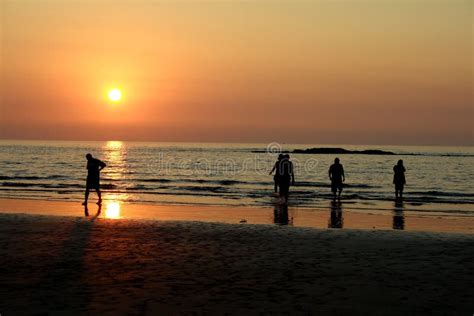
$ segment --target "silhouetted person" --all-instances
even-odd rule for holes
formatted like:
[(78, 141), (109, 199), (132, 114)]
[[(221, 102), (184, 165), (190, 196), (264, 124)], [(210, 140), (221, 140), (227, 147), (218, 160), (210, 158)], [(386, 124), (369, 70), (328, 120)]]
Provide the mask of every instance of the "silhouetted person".
[(403, 160), (399, 160), (397, 164), (393, 168), (394, 174), (393, 183), (395, 186), (395, 198), (398, 199), (402, 199), (403, 197), (403, 192), (404, 186), (406, 183), (405, 177), (405, 173), (406, 169), (403, 165)]
[(330, 215), (328, 224), (328, 228), (343, 228), (343, 221), (344, 223), (343, 217), (342, 206), (340, 202), (331, 201), (331, 205), (330, 210)]
[(278, 192), (278, 188), (279, 172), (280, 171), (279, 168), (280, 161), (282, 160), (284, 156), (283, 154), (279, 154), (278, 159), (275, 163), (272, 169), (269, 174), (271, 175), (275, 170), (274, 181), (274, 191), (275, 193)]
[(102, 202), (100, 187), (100, 171), (107, 166), (106, 164), (98, 159), (92, 157), (92, 156), (89, 152), (86, 156), (87, 162), (87, 166), (88, 174), (86, 182), (85, 201), (84, 199), (83, 205), (87, 205), (90, 190), (95, 189), (98, 195), (99, 200), (98, 200), (97, 204), (101, 204)]
[(288, 206), (285, 202), (285, 204), (276, 205), (274, 209), (274, 223), (277, 224), (284, 225), (288, 225), (290, 221), (289, 222), (288, 210)]
[(336, 194), (338, 190), (338, 195), (338, 199), (340, 199), (343, 188), (343, 182), (345, 182), (345, 176), (343, 166), (340, 162), (339, 158), (335, 158), (335, 162), (330, 167), (328, 172), (329, 176), (329, 178), (331, 181), (331, 189), (333, 193), (333, 199), (335, 202), (336, 198)]
[(284, 198), (284, 202), (286, 203), (288, 199), (290, 185), (295, 183), (294, 175), (293, 164), (290, 160), (290, 156), (286, 153), (280, 161), (278, 166), (279, 170), (279, 177), (278, 181), (280, 194), (280, 197)]
[(400, 199), (399, 201), (395, 201), (394, 213), (393, 218), (393, 229), (404, 230), (405, 226), (404, 206), (402, 201)]

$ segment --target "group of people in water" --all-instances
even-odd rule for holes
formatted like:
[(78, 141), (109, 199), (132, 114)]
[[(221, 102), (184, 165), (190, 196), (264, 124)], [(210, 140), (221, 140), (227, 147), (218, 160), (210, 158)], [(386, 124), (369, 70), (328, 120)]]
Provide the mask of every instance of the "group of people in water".
[[(278, 191), (285, 204), (288, 200), (290, 186), (295, 184), (294, 167), (289, 154), (280, 154), (271, 171), (270, 175), (274, 173), (274, 190), (276, 194)], [(105, 163), (88, 153), (86, 156), (88, 173), (86, 182), (85, 199), (82, 205), (87, 206), (90, 190), (96, 190), (98, 197), (98, 205), (102, 204), (102, 198), (100, 188), (100, 171), (106, 167)], [(333, 199), (335, 202), (337, 197), (340, 200), (343, 189), (343, 185), (345, 181), (344, 169), (339, 158), (335, 158), (334, 162), (330, 167), (328, 171), (328, 175), (331, 182), (331, 190), (333, 194)], [(396, 200), (402, 199), (404, 186), (406, 184), (405, 175), (406, 168), (403, 165), (403, 160), (399, 160), (397, 164), (393, 168), (394, 173), (393, 182), (395, 186), (395, 194)]]
[[(295, 181), (293, 163), (291, 162), (289, 154), (280, 154), (271, 171), (270, 170), (270, 175), (274, 174), (274, 189), (275, 193), (279, 192), (281, 198), (286, 202), (288, 198), (290, 185), (294, 185)], [(333, 200), (336, 201), (336, 197), (340, 201), (343, 189), (343, 185), (345, 181), (345, 175), (343, 166), (340, 162), (340, 158), (335, 158), (334, 162), (330, 167), (328, 171), (328, 175), (331, 182), (331, 189), (333, 196)], [(403, 160), (399, 160), (397, 164), (393, 168), (394, 173), (393, 182), (395, 186), (395, 196), (396, 200), (402, 199), (403, 195), (404, 185), (406, 184), (405, 175), (406, 168), (403, 165)]]
[[(290, 219), (288, 213), (288, 199), (290, 186), (295, 184), (294, 166), (288, 154), (280, 154), (269, 174), (273, 174), (275, 193), (279, 193), (283, 203), (276, 204), (274, 211), (274, 221), (276, 224), (285, 225), (291, 224), (292, 218)], [(333, 194), (333, 201), (331, 205), (330, 215), (328, 223), (328, 228), (342, 228), (344, 221), (342, 214), (342, 210), (341, 203), (336, 203), (336, 199), (340, 200), (345, 180), (345, 175), (343, 166), (340, 162), (340, 158), (335, 158), (334, 163), (329, 167), (328, 174), (331, 184), (331, 190)], [(89, 154), (86, 155), (88, 173), (86, 182), (85, 199), (82, 204), (85, 206), (85, 215), (89, 216), (87, 205), (90, 191), (95, 190), (98, 195), (98, 209), (97, 216), (101, 211), (102, 197), (100, 189), (100, 171), (106, 167), (105, 163)], [(393, 168), (393, 183), (395, 186), (395, 203), (396, 211), (393, 220), (393, 229), (404, 229), (403, 203), (402, 200), (404, 186), (406, 182), (405, 177), (406, 170), (401, 159)]]

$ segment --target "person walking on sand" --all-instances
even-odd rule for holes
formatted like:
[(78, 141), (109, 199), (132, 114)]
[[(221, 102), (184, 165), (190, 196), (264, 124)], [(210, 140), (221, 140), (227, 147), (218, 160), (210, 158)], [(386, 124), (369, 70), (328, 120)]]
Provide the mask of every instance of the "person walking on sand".
[(393, 179), (393, 183), (395, 186), (395, 196), (396, 200), (404, 198), (403, 197), (403, 193), (404, 185), (406, 184), (405, 173), (406, 169), (403, 165), (403, 160), (399, 160), (397, 164), (393, 167), (394, 175)]
[(278, 158), (269, 174), (271, 175), (275, 170), (274, 181), (274, 192), (276, 193), (278, 192), (278, 188), (279, 172), (279, 166), (280, 162), (283, 158), (284, 155), (283, 154), (279, 154)]
[(278, 166), (279, 170), (279, 174), (278, 183), (279, 185), (280, 197), (284, 199), (283, 203), (287, 203), (289, 194), (289, 189), (290, 185), (294, 185), (295, 181), (294, 175), (293, 164), (290, 160), (290, 156), (287, 154), (285, 154), (280, 161)]
[(86, 182), (85, 200), (82, 205), (86, 206), (88, 202), (89, 192), (91, 189), (95, 189), (98, 195), (99, 199), (97, 203), (99, 206), (102, 202), (100, 187), (100, 171), (107, 166), (106, 164), (100, 160), (92, 157), (92, 156), (89, 152), (86, 156), (87, 162), (87, 166), (88, 174)]
[(342, 191), (343, 189), (343, 182), (345, 182), (345, 177), (343, 165), (340, 162), (339, 158), (335, 158), (334, 164), (331, 165), (328, 172), (329, 176), (329, 178), (331, 181), (331, 188), (333, 195), (333, 200), (336, 201), (336, 194), (338, 190), (338, 198), (340, 201)]

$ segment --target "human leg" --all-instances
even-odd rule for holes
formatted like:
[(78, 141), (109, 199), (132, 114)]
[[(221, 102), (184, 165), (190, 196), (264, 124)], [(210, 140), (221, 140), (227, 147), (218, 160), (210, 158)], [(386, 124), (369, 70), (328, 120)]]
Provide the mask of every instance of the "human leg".
[(101, 204), (102, 203), (101, 192), (99, 187), (98, 189), (96, 189), (97, 194), (99, 199), (97, 203), (97, 204)]
[(85, 198), (83, 203), (81, 204), (86, 205), (87, 205), (89, 194), (89, 189), (90, 188), (86, 187), (85, 194)]

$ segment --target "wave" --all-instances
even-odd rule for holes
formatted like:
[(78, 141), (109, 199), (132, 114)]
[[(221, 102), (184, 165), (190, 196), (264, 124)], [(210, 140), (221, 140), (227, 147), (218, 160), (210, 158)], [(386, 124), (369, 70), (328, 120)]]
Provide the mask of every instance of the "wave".
[[(14, 182), (3, 182), (2, 185), (4, 187), (30, 187), (49, 188), (54, 189), (63, 188), (67, 189), (72, 188), (81, 188), (81, 189), (85, 188), (85, 185), (80, 184), (64, 183), (46, 184), (48, 183), (34, 183)], [(101, 188), (106, 189), (114, 189), (119, 187), (113, 184), (101, 184)]]
[(4, 182), (3, 181), (2, 186), (17, 187), (29, 187), (38, 186), (38, 184), (32, 183), (22, 183), (8, 182)]
[[(273, 181), (255, 181), (229, 180), (225, 179), (219, 180), (195, 179), (172, 179), (162, 178), (160, 179), (136, 179), (130, 180), (136, 182), (161, 183), (188, 183), (211, 184), (215, 184), (227, 186), (244, 185), (269, 186), (273, 185)], [(294, 187), (317, 187), (326, 188), (330, 187), (330, 182), (323, 182), (299, 181), (295, 183)], [(345, 184), (345, 187), (352, 188), (380, 188), (380, 186), (376, 186), (365, 184), (356, 184)]]
[(0, 176), (0, 180), (45, 180), (64, 179), (70, 179), (70, 177), (68, 177), (60, 175), (51, 175), (43, 177), (35, 176), (17, 176), (13, 177), (9, 176)]
[[(136, 183), (130, 187), (130, 181), (122, 181), (125, 183), (102, 183), (100, 187), (104, 190), (114, 190), (118, 189), (128, 192), (138, 193), (143, 191), (152, 192), (159, 194), (164, 191), (171, 192), (189, 191), (202, 192), (207, 191), (217, 193), (238, 193), (245, 196), (251, 193), (259, 192), (256, 196), (262, 196), (267, 195), (272, 184), (271, 182), (259, 182), (228, 180), (184, 180), (158, 179), (146, 179), (148, 183), (161, 183), (165, 185), (153, 185), (149, 186), (142, 183)], [(474, 203), (474, 193), (454, 192), (430, 190), (432, 191), (406, 191), (406, 197), (414, 201), (429, 202), (438, 202)], [(387, 191), (371, 190), (350, 190), (354, 188), (363, 189), (377, 189), (381, 187), (355, 183), (357, 184), (346, 185), (345, 197), (350, 199), (371, 200), (387, 200), (392, 198), (392, 194)], [(291, 191), (292, 195), (318, 198), (319, 197), (326, 197), (332, 194), (327, 190), (330, 186), (327, 182), (298, 182)], [(85, 183), (67, 183), (55, 182), (51, 183), (37, 182), (27, 182), (6, 181), (1, 183), (2, 187), (28, 188), (65, 189), (85, 189)], [(300, 190), (306, 188), (324, 188), (323, 192), (320, 190)], [(261, 188), (243, 186), (241, 185), (259, 185)], [(24, 177), (30, 179), (36, 179), (40, 177)], [(196, 183), (200, 185), (191, 185)]]
[[(129, 188), (104, 190), (104, 194), (134, 194), (136, 200), (140, 201), (146, 196), (185, 196), (206, 198), (207, 197), (213, 197), (212, 201), (202, 202), (205, 204), (214, 204), (217, 200), (213, 198), (218, 198), (223, 201), (228, 200), (242, 201), (242, 205), (266, 205), (276, 196), (267, 190), (239, 192), (234, 192), (222, 187), (188, 187), (177, 190), (135, 190), (130, 193)], [(71, 189), (51, 188), (11, 187), (9, 188), (1, 187), (0, 192), (5, 192), (9, 197), (18, 196), (29, 196), (33, 193), (38, 192), (43, 193), (49, 198), (53, 198), (54, 194), (58, 194), (66, 198), (82, 196), (84, 188)], [(316, 206), (323, 201), (327, 201), (332, 199), (332, 193), (320, 193), (295, 191), (291, 193), (291, 204), (294, 206)], [(406, 196), (404, 201), (407, 205), (416, 206), (421, 206), (427, 204), (450, 205), (470, 205), (474, 204), (474, 200), (456, 199), (440, 199), (429, 197), (421, 197)], [(360, 203), (364, 204), (364, 201), (377, 203), (382, 201), (387, 202), (393, 202), (393, 197), (389, 196), (367, 196), (360, 194), (343, 194), (344, 203)]]
[[(297, 187), (316, 187), (327, 188), (331, 187), (331, 186), (330, 182), (323, 182), (297, 181), (294, 186)], [(375, 186), (366, 184), (362, 184), (352, 183), (350, 184), (344, 184), (344, 188), (373, 188), (382, 188), (379, 186)]]
[(436, 196), (449, 197), (453, 196), (458, 197), (474, 197), (474, 193), (466, 193), (454, 192), (450, 192), (444, 191), (446, 192), (438, 191), (411, 191), (410, 194), (426, 195), (431, 196)]
[[(133, 195), (174, 195), (178, 196), (182, 195), (218, 198), (223, 199), (244, 200), (251, 204), (260, 203), (272, 196), (273, 183), (269, 181), (265, 182), (229, 180), (223, 179), (208, 180), (204, 179), (184, 179), (180, 180), (161, 178), (163, 179), (143, 179), (136, 181), (129, 179), (121, 182), (103, 183), (101, 187), (105, 193), (111, 193)], [(6, 192), (39, 192), (51, 192), (51, 195), (58, 194), (65, 196), (69, 194), (73, 195), (84, 192), (85, 186), (85, 181), (75, 183), (58, 181), (44, 182), (33, 181), (39, 179), (56, 179), (64, 176), (54, 175), (44, 177), (28, 176), (22, 177), (25, 181), (8, 181), (0, 182), (0, 190)], [(474, 193), (466, 192), (456, 192), (435, 190), (421, 191), (405, 191), (405, 201), (414, 205), (433, 204), (463, 204), (467, 205), (474, 204)], [(324, 182), (310, 181), (303, 181), (296, 184), (291, 191), (292, 200), (299, 205), (313, 204), (323, 200), (329, 199), (333, 196), (328, 189), (330, 185)], [(356, 183), (347, 185), (343, 195), (346, 201), (392, 201), (393, 193), (387, 190), (380, 190), (379, 186)], [(17, 179), (20, 177), (9, 177), (4, 176), (0, 179)], [(325, 188), (320, 190), (312, 188)]]
[(253, 182), (249, 181), (229, 180), (217, 180), (195, 179), (171, 179), (162, 178), (158, 179), (134, 179), (130, 181), (137, 182), (160, 183), (188, 183), (211, 184), (216, 184), (220, 185), (229, 186), (241, 184), (248, 185), (268, 185), (273, 182)]
[[(168, 184), (177, 184), (177, 186), (185, 184), (198, 184), (210, 186), (232, 186), (236, 187), (241, 186), (251, 186), (268, 187), (273, 186), (273, 181), (249, 181), (229, 179), (184, 179), (162, 178), (141, 178), (135, 179), (131, 178), (123, 179), (116, 179), (101, 177), (103, 189), (114, 189), (120, 187), (132, 187), (145, 188), (141, 185), (149, 183)], [(62, 180), (75, 181), (85, 183), (85, 178), (78, 178), (61, 175), (49, 175), (44, 177), (36, 176), (0, 176), (0, 180), (7, 180), (1, 184), (7, 186), (28, 187), (32, 186), (55, 187), (66, 187), (70, 186), (77, 187), (81, 187), (84, 185), (62, 183), (60, 182), (45, 183), (29, 182), (32, 181), (39, 181)], [(348, 183), (343, 185), (347, 189), (363, 189), (366, 194), (381, 194), (376, 191), (385, 187), (372, 184), (358, 183)], [(409, 194), (454, 197), (474, 197), (474, 194), (468, 194), (455, 192), (431, 191), (413, 191)], [(330, 188), (330, 182), (310, 181), (297, 181), (294, 188)], [(161, 186), (148, 188), (146, 185), (147, 190), (159, 189), (164, 188)], [(369, 189), (376, 190), (372, 192), (368, 192)]]
[(150, 182), (155, 183), (153, 182), (164, 183), (170, 182), (173, 180), (165, 179), (136, 179), (137, 182)]

